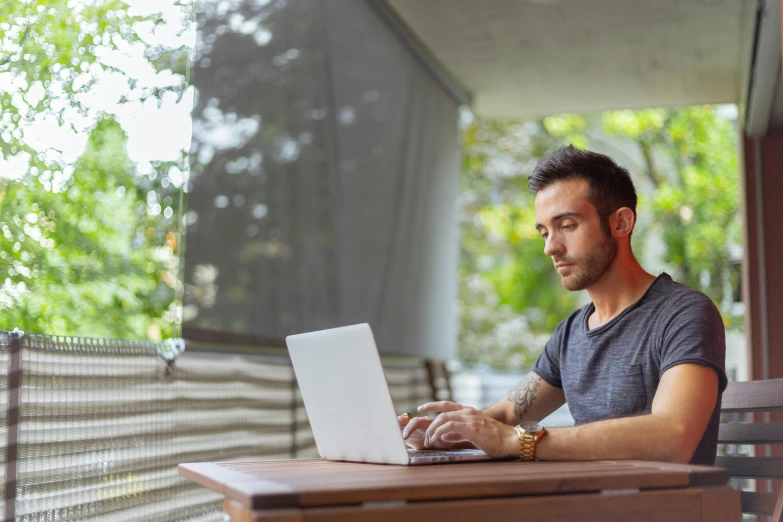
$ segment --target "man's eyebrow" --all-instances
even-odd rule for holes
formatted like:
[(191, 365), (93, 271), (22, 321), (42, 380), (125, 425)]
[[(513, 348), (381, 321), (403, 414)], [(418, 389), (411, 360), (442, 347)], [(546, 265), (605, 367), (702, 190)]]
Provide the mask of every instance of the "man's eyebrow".
[[(552, 218), (552, 221), (555, 222), (559, 221), (567, 217), (579, 216), (582, 215), (578, 212), (572, 211), (567, 211), (557, 215)], [(541, 231), (539, 230), (545, 226), (542, 224), (537, 222), (535, 226), (536, 230)]]

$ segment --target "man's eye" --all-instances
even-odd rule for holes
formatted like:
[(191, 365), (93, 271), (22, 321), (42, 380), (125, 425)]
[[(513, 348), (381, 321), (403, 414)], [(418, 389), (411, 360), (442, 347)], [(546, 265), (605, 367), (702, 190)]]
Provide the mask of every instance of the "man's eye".
[(546, 239), (548, 235), (547, 233), (542, 233), (541, 236), (544, 239)]
[(576, 224), (569, 224), (563, 226), (562, 229), (567, 230), (571, 230), (575, 228), (576, 228)]

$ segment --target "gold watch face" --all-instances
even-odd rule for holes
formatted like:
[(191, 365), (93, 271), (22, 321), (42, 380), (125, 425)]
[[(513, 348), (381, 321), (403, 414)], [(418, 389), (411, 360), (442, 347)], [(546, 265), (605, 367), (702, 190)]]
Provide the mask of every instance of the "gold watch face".
[(527, 433), (536, 434), (536, 433), (544, 430), (544, 427), (540, 423), (533, 421), (525, 421), (518, 425), (523, 431)]

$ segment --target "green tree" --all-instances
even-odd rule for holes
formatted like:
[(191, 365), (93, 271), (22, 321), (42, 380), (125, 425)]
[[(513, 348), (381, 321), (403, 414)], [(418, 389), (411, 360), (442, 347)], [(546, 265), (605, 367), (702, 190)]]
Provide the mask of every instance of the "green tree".
[[(636, 149), (643, 162), (631, 172), (651, 188), (640, 195), (653, 213), (652, 230), (661, 234), (665, 247), (664, 260), (674, 272), (676, 279), (707, 294), (720, 306), (727, 324), (740, 327), (732, 313), (732, 305), (739, 274), (735, 269), (739, 256), (741, 226), (739, 216), (738, 140), (734, 122), (720, 115), (713, 106), (695, 106), (676, 110), (660, 109), (609, 111), (596, 118), (587, 118), (571, 115), (548, 118), (544, 125), (555, 135), (568, 138), (581, 131), (582, 143), (605, 143), (615, 139), (618, 145)], [(645, 234), (635, 234), (636, 247), (644, 248)], [(567, 125), (563, 121), (580, 123)]]
[[(15, 327), (36, 332), (134, 338), (158, 338), (175, 334), (174, 290), (178, 288), (176, 219), (180, 193), (167, 174), (182, 167), (184, 160), (155, 164), (153, 170), (141, 176), (125, 151), (126, 135), (114, 117), (99, 114), (86, 96), (106, 70), (124, 75), (129, 88), (121, 103), (138, 103), (173, 92), (181, 96), (185, 89), (183, 49), (165, 49), (145, 44), (140, 31), (165, 23), (159, 16), (130, 16), (125, 1), (99, 0), (81, 2), (8, 0), (0, 15), (0, 165), (8, 167), (0, 175), (0, 311), (3, 329)], [(170, 69), (179, 80), (162, 87), (137, 87), (138, 79), (111, 64), (110, 52), (143, 45), (148, 59), (159, 71)], [(37, 145), (35, 124), (52, 117), (59, 125), (90, 134), (85, 150), (75, 163), (67, 160), (62, 151)]]
[(652, 203), (656, 224), (660, 229), (666, 245), (666, 261), (675, 268), (679, 280), (706, 293), (721, 307), (727, 325), (740, 329), (742, 321), (733, 315), (731, 304), (738, 284), (739, 273), (735, 268), (738, 262), (741, 228), (739, 216), (739, 190), (737, 136), (734, 124), (721, 116), (709, 105), (673, 111), (657, 110), (651, 122), (645, 120), (646, 114), (607, 113), (604, 117), (606, 132), (633, 138), (646, 159), (644, 173), (657, 188)]
[(8, 273), (4, 286), (3, 319), (5, 324), (33, 331), (52, 333), (75, 333), (103, 337), (143, 337), (154, 331), (173, 299), (173, 289), (164, 281), (172, 276), (162, 276), (176, 267), (172, 266), (174, 239), (159, 247), (141, 234), (146, 225), (152, 225), (147, 215), (146, 195), (138, 187), (133, 165), (125, 151), (125, 133), (113, 118), (100, 119), (91, 134), (85, 151), (75, 164), (74, 172), (58, 191), (48, 191), (37, 181), (6, 183), (0, 201), (2, 216), (12, 216), (12, 225), (23, 233), (15, 235), (8, 224), (3, 224), (0, 246)]
[[(532, 363), (552, 329), (578, 305), (576, 296), (563, 290), (534, 228), (533, 199), (527, 192), (527, 179), (538, 158), (560, 145), (572, 144), (578, 147), (604, 150), (629, 167), (640, 194), (640, 220), (632, 243), (637, 256), (645, 252), (651, 232), (660, 236), (664, 247), (662, 260), (675, 279), (706, 293), (718, 304), (728, 328), (742, 328), (733, 303), (737, 286), (740, 237), (737, 135), (734, 124), (709, 106), (671, 110), (610, 111), (598, 116), (557, 115), (534, 122), (472, 122), (464, 131), (462, 252), (460, 294), (460, 356), (465, 363), (498, 366), (525, 366)], [(641, 159), (637, 163), (628, 159), (636, 154)]]
[(527, 180), (537, 160), (554, 148), (565, 143), (564, 139), (551, 135), (540, 122), (505, 122), (477, 120), (465, 127), (463, 134), (462, 205), (462, 230), (460, 272), (460, 359), (467, 364), (482, 364), (495, 367), (523, 367), (530, 364), (543, 347), (548, 332), (577, 306), (577, 296), (562, 289), (550, 259), (543, 254), (544, 243), (535, 229), (533, 198), (527, 187)]

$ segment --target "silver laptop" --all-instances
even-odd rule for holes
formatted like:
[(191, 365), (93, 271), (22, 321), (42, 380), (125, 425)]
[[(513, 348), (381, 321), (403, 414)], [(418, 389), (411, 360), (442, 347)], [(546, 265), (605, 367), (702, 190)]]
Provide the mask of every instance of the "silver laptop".
[(419, 451), (408, 448), (403, 439), (373, 336), (368, 323), (289, 336), (286, 341), (320, 456), (325, 459), (347, 461), (408, 465), (483, 460), (492, 459), (481, 450)]

